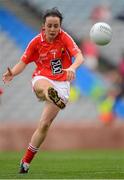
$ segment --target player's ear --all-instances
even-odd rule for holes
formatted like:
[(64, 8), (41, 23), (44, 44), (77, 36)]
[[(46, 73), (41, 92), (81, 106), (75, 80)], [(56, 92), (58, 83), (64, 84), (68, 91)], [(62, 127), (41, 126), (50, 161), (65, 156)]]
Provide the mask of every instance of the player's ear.
[(41, 30), (45, 30), (45, 27), (44, 22), (41, 27)]

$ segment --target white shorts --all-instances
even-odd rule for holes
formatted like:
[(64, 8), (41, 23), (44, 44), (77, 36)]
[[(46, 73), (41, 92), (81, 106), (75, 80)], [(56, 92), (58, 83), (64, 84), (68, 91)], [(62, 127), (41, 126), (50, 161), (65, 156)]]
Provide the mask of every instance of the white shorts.
[(55, 89), (56, 90), (57, 90), (59, 96), (63, 99), (64, 103), (67, 103), (70, 95), (70, 82), (68, 81), (58, 81), (52, 80), (44, 76), (35, 76), (32, 80), (32, 87), (34, 87), (34, 85), (37, 80), (44, 79), (48, 80), (53, 86)]

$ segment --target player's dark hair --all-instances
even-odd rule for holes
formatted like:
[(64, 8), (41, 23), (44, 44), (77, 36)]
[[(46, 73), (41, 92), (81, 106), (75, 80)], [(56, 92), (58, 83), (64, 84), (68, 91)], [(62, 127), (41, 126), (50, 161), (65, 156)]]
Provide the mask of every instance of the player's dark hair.
[(43, 15), (43, 23), (45, 23), (47, 17), (51, 16), (54, 17), (58, 17), (60, 20), (60, 25), (62, 23), (63, 17), (59, 10), (55, 7), (54, 8), (46, 10), (44, 14)]

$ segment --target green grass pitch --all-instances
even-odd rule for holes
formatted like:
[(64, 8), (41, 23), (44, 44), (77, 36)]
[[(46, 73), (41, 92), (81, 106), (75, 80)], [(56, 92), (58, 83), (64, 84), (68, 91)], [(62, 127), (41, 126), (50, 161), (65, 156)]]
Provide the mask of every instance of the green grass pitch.
[(95, 151), (81, 151), (53, 152), (39, 152), (33, 161), (30, 167), (30, 170), (28, 174), (18, 174), (18, 172), (19, 162), (23, 154), (23, 152), (0, 152), (0, 179), (124, 179), (124, 151), (97, 151), (93, 150)]

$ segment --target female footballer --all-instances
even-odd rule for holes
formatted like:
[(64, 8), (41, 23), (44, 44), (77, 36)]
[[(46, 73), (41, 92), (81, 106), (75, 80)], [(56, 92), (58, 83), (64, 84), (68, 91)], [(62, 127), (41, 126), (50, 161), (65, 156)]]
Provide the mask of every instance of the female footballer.
[[(75, 77), (75, 72), (78, 67), (84, 62), (83, 57), (80, 50), (76, 44), (70, 36), (65, 31), (61, 29), (61, 26), (63, 18), (61, 13), (55, 8), (46, 10), (44, 14), (43, 19), (43, 25), (41, 33), (34, 37), (28, 45), (25, 51), (20, 60), (12, 69), (8, 68), (6, 72), (3, 75), (3, 79), (4, 83), (7, 83), (13, 79), (14, 77), (22, 72), (28, 64), (33, 62), (36, 64), (36, 68), (32, 76), (32, 86), (35, 93), (38, 99), (42, 101), (45, 101), (45, 105), (37, 128), (32, 136), (28, 147), (26, 152), (21, 160), (20, 169), (20, 173), (27, 173), (29, 169), (29, 166), (34, 156), (37, 152), (40, 146), (43, 142), (47, 134), (49, 128), (52, 122), (55, 118), (60, 110), (61, 109), (65, 108), (69, 98), (70, 87), (70, 83)], [(72, 57), (76, 57), (74, 63), (71, 62)]]

